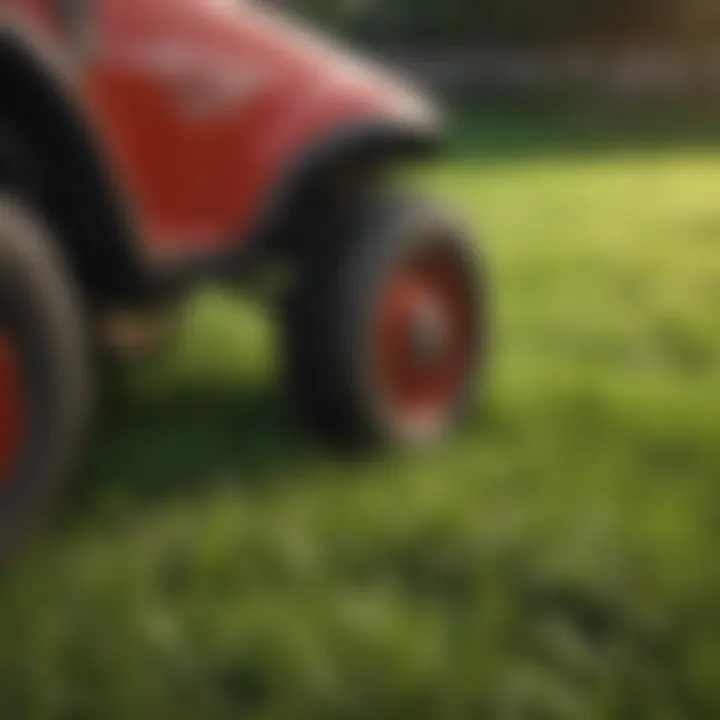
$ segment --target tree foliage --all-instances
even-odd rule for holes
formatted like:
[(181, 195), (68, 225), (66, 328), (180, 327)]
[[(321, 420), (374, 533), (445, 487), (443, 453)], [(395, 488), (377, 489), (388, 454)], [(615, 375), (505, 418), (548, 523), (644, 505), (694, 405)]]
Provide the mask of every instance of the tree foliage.
[(643, 42), (658, 43), (696, 43), (717, 40), (720, 36), (720, 4), (713, 0), (296, 0), (295, 5), (302, 11), (324, 23), (353, 37), (381, 44), (434, 45), (486, 43), (503, 45), (524, 44), (573, 44), (577, 43), (620, 44)]

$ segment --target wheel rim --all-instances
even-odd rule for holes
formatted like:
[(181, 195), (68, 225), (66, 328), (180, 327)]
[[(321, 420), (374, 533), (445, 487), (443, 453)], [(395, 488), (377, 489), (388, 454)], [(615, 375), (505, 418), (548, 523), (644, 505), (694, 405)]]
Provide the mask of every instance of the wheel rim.
[(474, 306), (472, 286), (462, 260), (449, 246), (440, 245), (411, 254), (391, 276), (380, 306), (379, 337), (376, 370), (385, 404), (393, 419), (407, 426), (422, 428), (442, 423), (455, 406), (471, 371), (475, 347)]
[(7, 488), (14, 468), (19, 456), (24, 434), (26, 407), (19, 359), (17, 350), (9, 333), (0, 330), (0, 492)]

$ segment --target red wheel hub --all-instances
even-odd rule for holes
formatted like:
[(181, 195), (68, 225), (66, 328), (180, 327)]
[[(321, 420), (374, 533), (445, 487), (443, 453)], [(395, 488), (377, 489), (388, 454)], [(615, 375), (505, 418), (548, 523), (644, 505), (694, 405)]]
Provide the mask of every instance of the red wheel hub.
[(24, 431), (25, 417), (25, 403), (19, 358), (11, 340), (7, 334), (0, 331), (0, 491), (9, 481), (11, 472), (18, 457)]
[(443, 418), (454, 404), (471, 368), (474, 346), (474, 320), (472, 292), (461, 260), (448, 249), (441, 247), (415, 253), (392, 275), (380, 308), (379, 335), (376, 370), (386, 402), (392, 414), (403, 422), (418, 423), (431, 423)]

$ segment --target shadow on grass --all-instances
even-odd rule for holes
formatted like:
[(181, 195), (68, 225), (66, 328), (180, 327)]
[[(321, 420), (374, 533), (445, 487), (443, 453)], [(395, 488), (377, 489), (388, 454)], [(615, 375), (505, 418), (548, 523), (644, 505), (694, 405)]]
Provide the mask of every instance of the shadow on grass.
[(246, 493), (261, 492), (281, 482), (291, 483), (296, 470), (312, 460), (312, 443), (297, 420), (283, 392), (270, 386), (257, 388), (217, 384), (211, 386), (181, 387), (143, 398), (132, 393), (122, 396), (116, 392), (104, 404), (87, 463), (76, 488), (74, 506), (80, 513), (109, 497), (144, 506), (204, 497), (222, 488), (240, 488)]

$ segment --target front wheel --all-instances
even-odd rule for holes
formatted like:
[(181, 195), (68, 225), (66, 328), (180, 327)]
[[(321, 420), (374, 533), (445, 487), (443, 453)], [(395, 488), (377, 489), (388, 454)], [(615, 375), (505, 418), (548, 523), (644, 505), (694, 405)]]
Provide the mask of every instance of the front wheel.
[(457, 426), (473, 396), (481, 365), (485, 331), (484, 282), (477, 253), (461, 228), (447, 214), (422, 201), (387, 197), (373, 200), (347, 218), (308, 265), (289, 300), (286, 315), (287, 364), (291, 385), (303, 412), (324, 437), (346, 446), (364, 445), (406, 447), (436, 442)]

